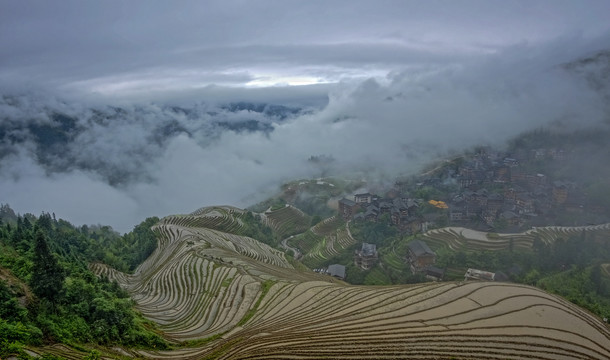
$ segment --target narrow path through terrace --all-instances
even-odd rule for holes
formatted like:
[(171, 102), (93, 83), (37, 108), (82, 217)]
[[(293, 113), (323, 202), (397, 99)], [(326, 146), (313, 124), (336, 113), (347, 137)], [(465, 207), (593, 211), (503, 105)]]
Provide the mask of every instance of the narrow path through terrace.
[(291, 250), (292, 250), (294, 255), (294, 259), (297, 260), (301, 258), (302, 256), (302, 254), (298, 248), (295, 248), (289, 245), (288, 244), (287, 242), (288, 240), (293, 238), (295, 236), (293, 235), (292, 235), (287, 238), (286, 238), (281, 241), (281, 245), (286, 251)]

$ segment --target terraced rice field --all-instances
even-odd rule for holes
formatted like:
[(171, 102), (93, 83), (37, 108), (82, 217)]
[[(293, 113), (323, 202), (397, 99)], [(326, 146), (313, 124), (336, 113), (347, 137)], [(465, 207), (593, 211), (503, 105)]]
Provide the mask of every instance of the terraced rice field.
[(239, 217), (245, 213), (245, 211), (237, 208), (225, 206), (226, 207), (215, 207), (201, 208), (189, 215), (180, 215), (168, 216), (160, 220), (160, 224), (173, 224), (188, 227), (198, 227), (214, 229), (230, 233), (238, 233), (244, 224)]
[(311, 217), (307, 215), (300, 210), (292, 206), (288, 205), (276, 211), (269, 211), (265, 212), (264, 217), (267, 225), (273, 229), (275, 233), (277, 233), (280, 238), (284, 238), (288, 236), (301, 233), (309, 229), (311, 222)]
[(136, 356), (163, 359), (379, 359), (388, 358), (437, 359), (610, 359), (610, 331), (600, 320), (560, 298), (528, 286), (492, 282), (442, 283), (376, 287), (350, 286), (322, 275), (294, 270), (280, 252), (249, 238), (233, 235), (208, 228), (193, 227), (167, 222), (154, 227), (159, 235), (159, 248), (131, 275), (122, 274), (101, 264), (92, 265), (95, 271), (117, 280), (131, 295), (145, 316), (158, 323), (168, 339), (178, 342), (191, 339), (218, 337), (202, 346), (168, 351), (132, 351)]
[(324, 262), (334, 256), (339, 254), (348, 247), (356, 243), (356, 240), (350, 234), (348, 225), (337, 216), (333, 216), (317, 224), (307, 231), (292, 238), (289, 241), (291, 245), (300, 249), (305, 255), (302, 261), (311, 268), (317, 267)]
[(588, 233), (610, 233), (610, 223), (607, 224), (572, 227), (563, 227), (557, 226), (539, 227), (531, 229), (522, 233), (506, 234), (492, 234), (459, 227), (449, 227), (431, 230), (422, 235), (422, 239), (429, 244), (437, 247), (446, 246), (453, 250), (463, 250), (467, 251), (482, 250), (500, 250), (509, 249), (511, 242), (514, 249), (531, 249), (535, 238), (537, 238), (546, 243), (552, 243), (559, 239), (581, 234), (584, 230)]
[(313, 226), (311, 230), (317, 235), (325, 236), (333, 233), (343, 222), (340, 217), (336, 216), (331, 217), (326, 219)]

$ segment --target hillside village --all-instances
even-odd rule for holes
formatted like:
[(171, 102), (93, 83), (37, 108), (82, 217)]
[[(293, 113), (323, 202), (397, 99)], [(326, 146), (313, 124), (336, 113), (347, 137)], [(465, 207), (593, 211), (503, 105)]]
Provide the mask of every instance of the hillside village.
[(382, 195), (366, 192), (343, 198), (339, 202), (339, 213), (345, 220), (378, 222), (387, 221), (394, 225), (404, 234), (413, 234), (426, 231), (431, 228), (452, 225), (488, 231), (520, 231), (535, 226), (558, 225), (582, 225), (593, 222), (608, 222), (607, 211), (604, 207), (588, 203), (585, 193), (578, 182), (552, 178), (549, 174), (538, 173), (530, 163), (541, 160), (561, 163), (570, 160), (570, 153), (557, 148), (543, 148), (512, 153), (491, 150), (487, 147), (478, 149), (475, 154), (451, 161), (415, 181), (396, 182), (394, 188)]

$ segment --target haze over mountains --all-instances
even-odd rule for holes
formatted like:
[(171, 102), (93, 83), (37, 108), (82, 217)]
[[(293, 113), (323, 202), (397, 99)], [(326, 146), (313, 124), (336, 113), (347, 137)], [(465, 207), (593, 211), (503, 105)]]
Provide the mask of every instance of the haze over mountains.
[(258, 200), (283, 181), (292, 178), (318, 176), (320, 170), (307, 161), (311, 156), (326, 155), (334, 159), (332, 166), (335, 173), (367, 170), (370, 177), (386, 178), (415, 172), (425, 162), (477, 144), (503, 145), (504, 141), (524, 131), (543, 126), (568, 131), (607, 124), (606, 88), (592, 85), (592, 79), (603, 85), (608, 66), (607, 57), (590, 57), (591, 61), (570, 62), (568, 67), (551, 60), (523, 70), (515, 60), (498, 66), (498, 60), (510, 58), (511, 54), (502, 54), (482, 63), (430, 72), (392, 74), (383, 81), (369, 79), (360, 83), (337, 86), (329, 96), (328, 104), (292, 102), (284, 105), (247, 101), (216, 103), (199, 102), (186, 105), (146, 103), (112, 106), (64, 100), (44, 94), (4, 95), (0, 102), (1, 119), (0, 132), (3, 199), (20, 211), (53, 210), (78, 223), (107, 222), (123, 232), (145, 216), (187, 212), (203, 204), (231, 204), (246, 206)]
[[(254, 4), (212, 2), (168, 9), (163, 3), (131, 3), (118, 6), (65, 3), (58, 6), (2, 4), (0, 44), (3, 48), (0, 94), (0, 201), (10, 204), (18, 212), (52, 211), (76, 223), (108, 223), (123, 233), (147, 216), (189, 212), (203, 205), (220, 204), (247, 206), (263, 198), (285, 180), (320, 175), (320, 169), (307, 161), (311, 156), (327, 155), (335, 173), (362, 172), (377, 180), (390, 181), (398, 174), (411, 174), (432, 159), (479, 144), (503, 145), (504, 141), (524, 131), (546, 125), (562, 131), (608, 124), (608, 58), (599, 53), (610, 46), (610, 28), (602, 15), (609, 11), (605, 2), (591, 1), (585, 6), (555, 2), (552, 6), (522, 2), (493, 6), (474, 1), (456, 6), (400, 2), (333, 4)], [(56, 15), (65, 20), (60, 24), (51, 20)]]

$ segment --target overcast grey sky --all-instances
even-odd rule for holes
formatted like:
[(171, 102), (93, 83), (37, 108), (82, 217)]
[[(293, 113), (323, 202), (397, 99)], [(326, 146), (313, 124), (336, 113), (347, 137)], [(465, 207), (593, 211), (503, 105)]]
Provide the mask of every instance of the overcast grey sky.
[[(610, 1), (137, 1), (0, 1), (0, 93), (20, 95), (18, 103), (0, 100), (0, 122), (47, 122), (50, 110), (78, 117), (82, 131), (74, 136), (63, 154), (46, 160), (54, 166), (43, 165), (36, 154), (37, 143), (22, 133), (12, 134), (27, 139), (16, 148), (6, 139), (0, 139), (0, 149), (9, 154), (0, 160), (0, 201), (22, 212), (52, 211), (78, 224), (100, 222), (125, 232), (147, 216), (189, 212), (201, 206), (216, 204), (249, 205), (259, 191), (271, 189), (281, 181), (315, 174), (305, 161), (311, 155), (330, 154), (342, 168), (364, 168), (380, 177), (412, 172), (428, 159), (479, 143), (498, 143), (533, 127), (560, 123), (565, 128), (595, 125), (607, 120), (607, 103), (581, 79), (565, 72), (558, 65), (610, 48)], [(228, 113), (209, 104), (241, 99), (284, 104), (325, 104), (325, 108), (282, 122), (247, 112)], [(274, 125), (271, 133), (210, 130), (213, 121), (236, 122), (253, 118)], [(106, 105), (120, 105), (126, 111), (116, 120), (96, 124), (91, 106), (107, 111)], [(194, 110), (191, 117), (170, 113), (160, 105), (179, 103)], [(153, 141), (159, 128), (168, 125), (183, 129), (160, 141)], [(108, 170), (127, 175), (124, 183), (109, 182)]]
[(520, 45), (534, 46), (565, 37), (591, 39), (609, 32), (610, 1), (530, 1), (200, 1), (1, 1), (0, 5), (0, 79), (3, 85), (46, 86), (55, 89), (120, 97), (129, 96), (165, 96), (167, 92), (197, 89), (213, 84), (239, 87), (284, 84), (298, 85), (385, 76), (389, 72), (415, 67), (455, 63), (468, 58), (494, 53), (511, 46)]

